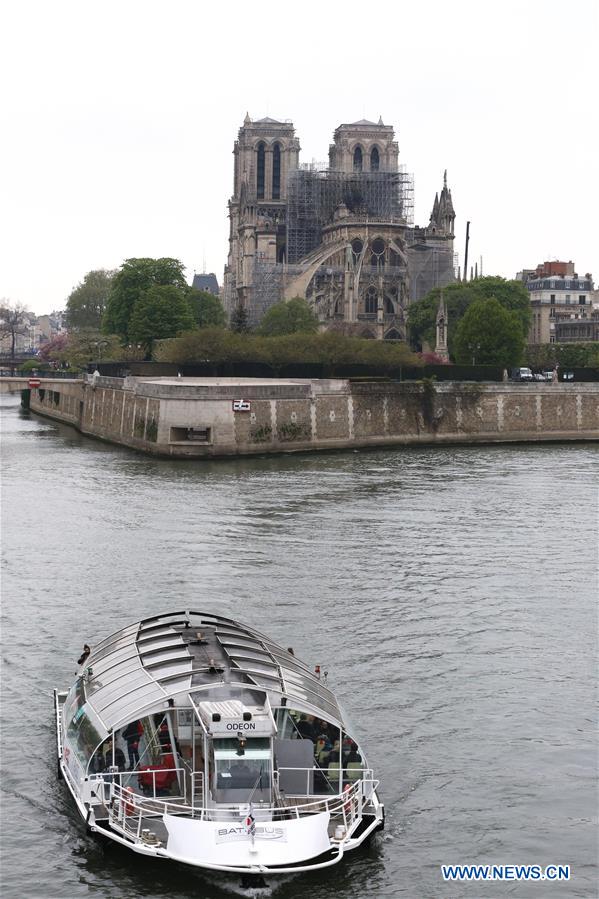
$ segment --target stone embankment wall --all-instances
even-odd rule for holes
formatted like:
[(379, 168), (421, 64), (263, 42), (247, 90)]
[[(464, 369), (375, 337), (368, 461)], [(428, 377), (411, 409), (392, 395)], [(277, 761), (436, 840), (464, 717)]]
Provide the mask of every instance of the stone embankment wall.
[[(83, 433), (156, 454), (180, 457), (197, 457), (384, 445), (402, 445), (599, 439), (599, 384), (514, 384), (354, 382), (340, 380), (298, 381), (246, 381), (222, 379), (125, 379), (97, 378), (95, 383), (67, 382), (49, 390), (42, 387), (31, 391), (31, 410), (77, 426)], [(251, 407), (246, 411), (233, 411), (233, 402), (242, 399)]]

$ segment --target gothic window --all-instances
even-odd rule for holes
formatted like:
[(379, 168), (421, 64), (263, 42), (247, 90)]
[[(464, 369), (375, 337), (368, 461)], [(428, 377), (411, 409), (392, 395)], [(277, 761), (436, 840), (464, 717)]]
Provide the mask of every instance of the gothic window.
[(355, 238), (351, 243), (353, 258), (354, 265), (357, 265), (361, 252), (362, 254), (363, 244), (359, 238)]
[(380, 238), (376, 238), (371, 245), (372, 252), (371, 259), (371, 266), (376, 267), (379, 265), (382, 267), (384, 266), (385, 242)]
[(363, 156), (361, 147), (357, 146), (354, 151), (353, 158), (353, 168), (355, 172), (361, 172), (363, 167)]
[(280, 199), (281, 175), (281, 151), (280, 146), (278, 143), (273, 146), (273, 161), (272, 184), (272, 199)]
[(387, 314), (394, 314), (395, 310), (391, 298), (386, 296), (384, 299), (384, 312)]
[(376, 146), (371, 150), (370, 159), (370, 167), (371, 171), (375, 172), (379, 172), (379, 152)]
[(264, 199), (265, 183), (265, 146), (262, 142), (258, 145), (257, 152), (257, 199)]
[(376, 314), (378, 305), (377, 291), (374, 287), (370, 287), (367, 291), (364, 301), (365, 305), (365, 312), (368, 314)]

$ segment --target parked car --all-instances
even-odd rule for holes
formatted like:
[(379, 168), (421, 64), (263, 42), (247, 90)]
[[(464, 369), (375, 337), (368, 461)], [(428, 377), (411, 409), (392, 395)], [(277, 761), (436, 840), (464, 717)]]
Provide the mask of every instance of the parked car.
[(519, 381), (532, 382), (534, 379), (533, 374), (531, 369), (527, 367), (520, 367), (512, 369), (511, 379), (515, 381)]

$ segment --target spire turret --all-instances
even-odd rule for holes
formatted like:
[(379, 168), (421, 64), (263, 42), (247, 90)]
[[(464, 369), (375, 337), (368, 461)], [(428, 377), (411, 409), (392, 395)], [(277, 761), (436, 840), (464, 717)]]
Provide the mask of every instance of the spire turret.
[(444, 170), (443, 187), (440, 195), (436, 194), (429, 227), (433, 228), (437, 231), (441, 231), (453, 236), (453, 226), (455, 218), (455, 214), (450, 190), (447, 185), (447, 170)]
[(439, 305), (436, 318), (436, 337), (435, 354), (445, 361), (449, 361), (447, 341), (447, 310), (444, 298), (443, 290), (441, 290), (440, 295)]

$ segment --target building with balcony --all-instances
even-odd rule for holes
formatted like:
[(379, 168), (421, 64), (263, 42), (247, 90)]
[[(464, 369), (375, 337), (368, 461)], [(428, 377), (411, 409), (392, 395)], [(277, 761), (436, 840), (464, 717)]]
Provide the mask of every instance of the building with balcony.
[(528, 340), (531, 345), (559, 342), (557, 327), (559, 321), (589, 320), (592, 312), (592, 298), (594, 287), (591, 272), (579, 277), (575, 270), (574, 263), (570, 262), (545, 262), (534, 270), (526, 270), (516, 276), (524, 280), (530, 295), (532, 317)]

